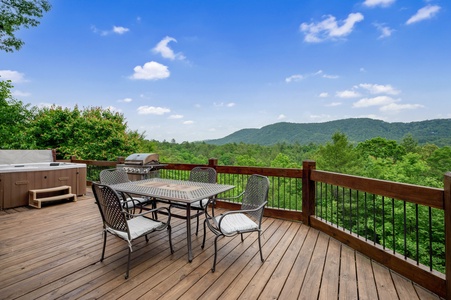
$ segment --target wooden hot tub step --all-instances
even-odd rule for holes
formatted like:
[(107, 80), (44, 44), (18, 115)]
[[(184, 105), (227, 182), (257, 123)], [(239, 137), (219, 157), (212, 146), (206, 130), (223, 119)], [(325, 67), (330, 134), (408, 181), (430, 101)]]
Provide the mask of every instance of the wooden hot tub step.
[(73, 198), (73, 201), (77, 201), (77, 196), (71, 192), (71, 186), (65, 186), (51, 187), (53, 188), (34, 189), (29, 191), (29, 205), (36, 208), (41, 208), (41, 202), (49, 202), (58, 200), (67, 199)]

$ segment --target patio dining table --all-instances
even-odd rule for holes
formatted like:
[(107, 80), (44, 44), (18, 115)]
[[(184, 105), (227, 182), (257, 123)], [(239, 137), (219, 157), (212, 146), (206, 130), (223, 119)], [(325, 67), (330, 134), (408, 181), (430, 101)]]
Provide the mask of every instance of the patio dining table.
[(191, 262), (193, 258), (191, 239), (191, 219), (190, 214), (191, 208), (191, 204), (198, 201), (215, 196), (223, 192), (233, 189), (234, 185), (196, 182), (184, 180), (176, 180), (157, 178), (148, 179), (142, 180), (110, 185), (115, 190), (132, 194), (146, 196), (156, 200), (162, 200), (165, 202), (177, 202), (186, 204), (186, 220), (188, 256), (188, 261)]

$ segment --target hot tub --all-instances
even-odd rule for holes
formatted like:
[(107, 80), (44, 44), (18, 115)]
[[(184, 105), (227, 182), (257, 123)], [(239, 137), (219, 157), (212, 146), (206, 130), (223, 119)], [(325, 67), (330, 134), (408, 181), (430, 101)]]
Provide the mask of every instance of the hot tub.
[[(79, 196), (86, 194), (86, 165), (84, 164), (51, 161), (45, 162), (30, 162), (24, 159), (25, 163), (4, 163), (7, 156), (1, 156), (4, 151), (22, 151), (20, 150), (0, 150), (0, 162), (0, 209), (4, 209), (28, 205), (28, 198), (29, 190), (48, 188), (66, 185), (71, 187), (73, 193)], [(35, 151), (33, 150), (21, 150), (24, 151)]]

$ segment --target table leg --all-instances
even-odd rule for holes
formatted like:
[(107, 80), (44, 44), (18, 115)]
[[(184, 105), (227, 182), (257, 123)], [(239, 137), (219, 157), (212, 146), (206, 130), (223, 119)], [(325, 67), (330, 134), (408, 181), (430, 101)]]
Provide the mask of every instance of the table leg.
[(187, 233), (187, 237), (188, 255), (188, 261), (192, 263), (193, 257), (191, 241), (191, 218), (190, 214), (191, 210), (190, 207), (190, 203), (187, 203), (186, 208), (187, 209), (186, 214), (186, 219)]

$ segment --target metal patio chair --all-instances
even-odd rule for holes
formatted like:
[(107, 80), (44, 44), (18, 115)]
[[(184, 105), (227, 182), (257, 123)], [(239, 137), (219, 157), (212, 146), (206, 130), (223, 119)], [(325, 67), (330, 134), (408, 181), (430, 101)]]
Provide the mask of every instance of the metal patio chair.
[[(122, 183), (131, 182), (125, 169), (121, 168), (116, 168), (114, 169), (106, 169), (101, 171), (99, 176), (101, 184), (110, 185)], [(126, 193), (118, 193), (122, 201), (121, 201), (131, 213), (135, 213), (138, 206), (139, 210), (139, 213), (141, 213), (144, 205), (152, 204), (152, 209), (156, 208), (156, 202), (148, 198), (142, 197), (137, 197), (133, 195)]]
[(269, 187), (269, 181), (267, 177), (259, 175), (251, 175), (248, 180), (244, 192), (237, 196), (229, 198), (224, 198), (224, 200), (229, 200), (238, 198), (242, 198), (241, 210), (229, 211), (217, 216), (208, 212), (208, 209), (205, 210), (204, 233), (202, 246), (202, 250), (205, 246), (206, 234), (206, 226), (216, 235), (214, 242), (214, 247), (215, 251), (212, 272), (215, 272), (217, 257), (217, 241), (219, 237), (229, 237), (241, 234), (241, 240), (244, 241), (243, 234), (258, 231), (258, 238), (260, 257), (262, 262), (264, 261), (262, 252), (261, 241), (261, 226), (264, 208), (267, 202)]
[[(215, 169), (210, 167), (195, 167), (190, 171), (189, 181), (208, 183), (217, 183), (217, 173)], [(195, 212), (191, 217), (192, 218), (196, 217), (197, 221), (196, 230), (196, 235), (198, 235), (199, 223), (199, 216), (203, 214), (209, 199), (207, 198), (199, 201), (195, 202), (190, 205), (190, 209)], [(183, 203), (172, 202), (169, 208), (178, 208), (186, 210), (187, 206)], [(173, 214), (172, 216), (186, 219), (186, 216), (177, 215)]]
[[(100, 261), (104, 260), (107, 237), (107, 233), (114, 235), (126, 241), (129, 249), (128, 254), (127, 270), (125, 277), (127, 279), (129, 275), (131, 252), (133, 251), (132, 246), (132, 242), (139, 237), (145, 236), (147, 243), (149, 239), (147, 235), (155, 231), (168, 230), (169, 243), (171, 254), (174, 252), (172, 246), (170, 221), (171, 217), (170, 211), (167, 207), (162, 207), (146, 211), (140, 214), (130, 214), (123, 206), (119, 194), (113, 189), (107, 185), (93, 183), (92, 190), (103, 221), (103, 232), (104, 238), (102, 254)], [(167, 215), (167, 221), (164, 222), (150, 218), (148, 214), (158, 213), (160, 211)]]

